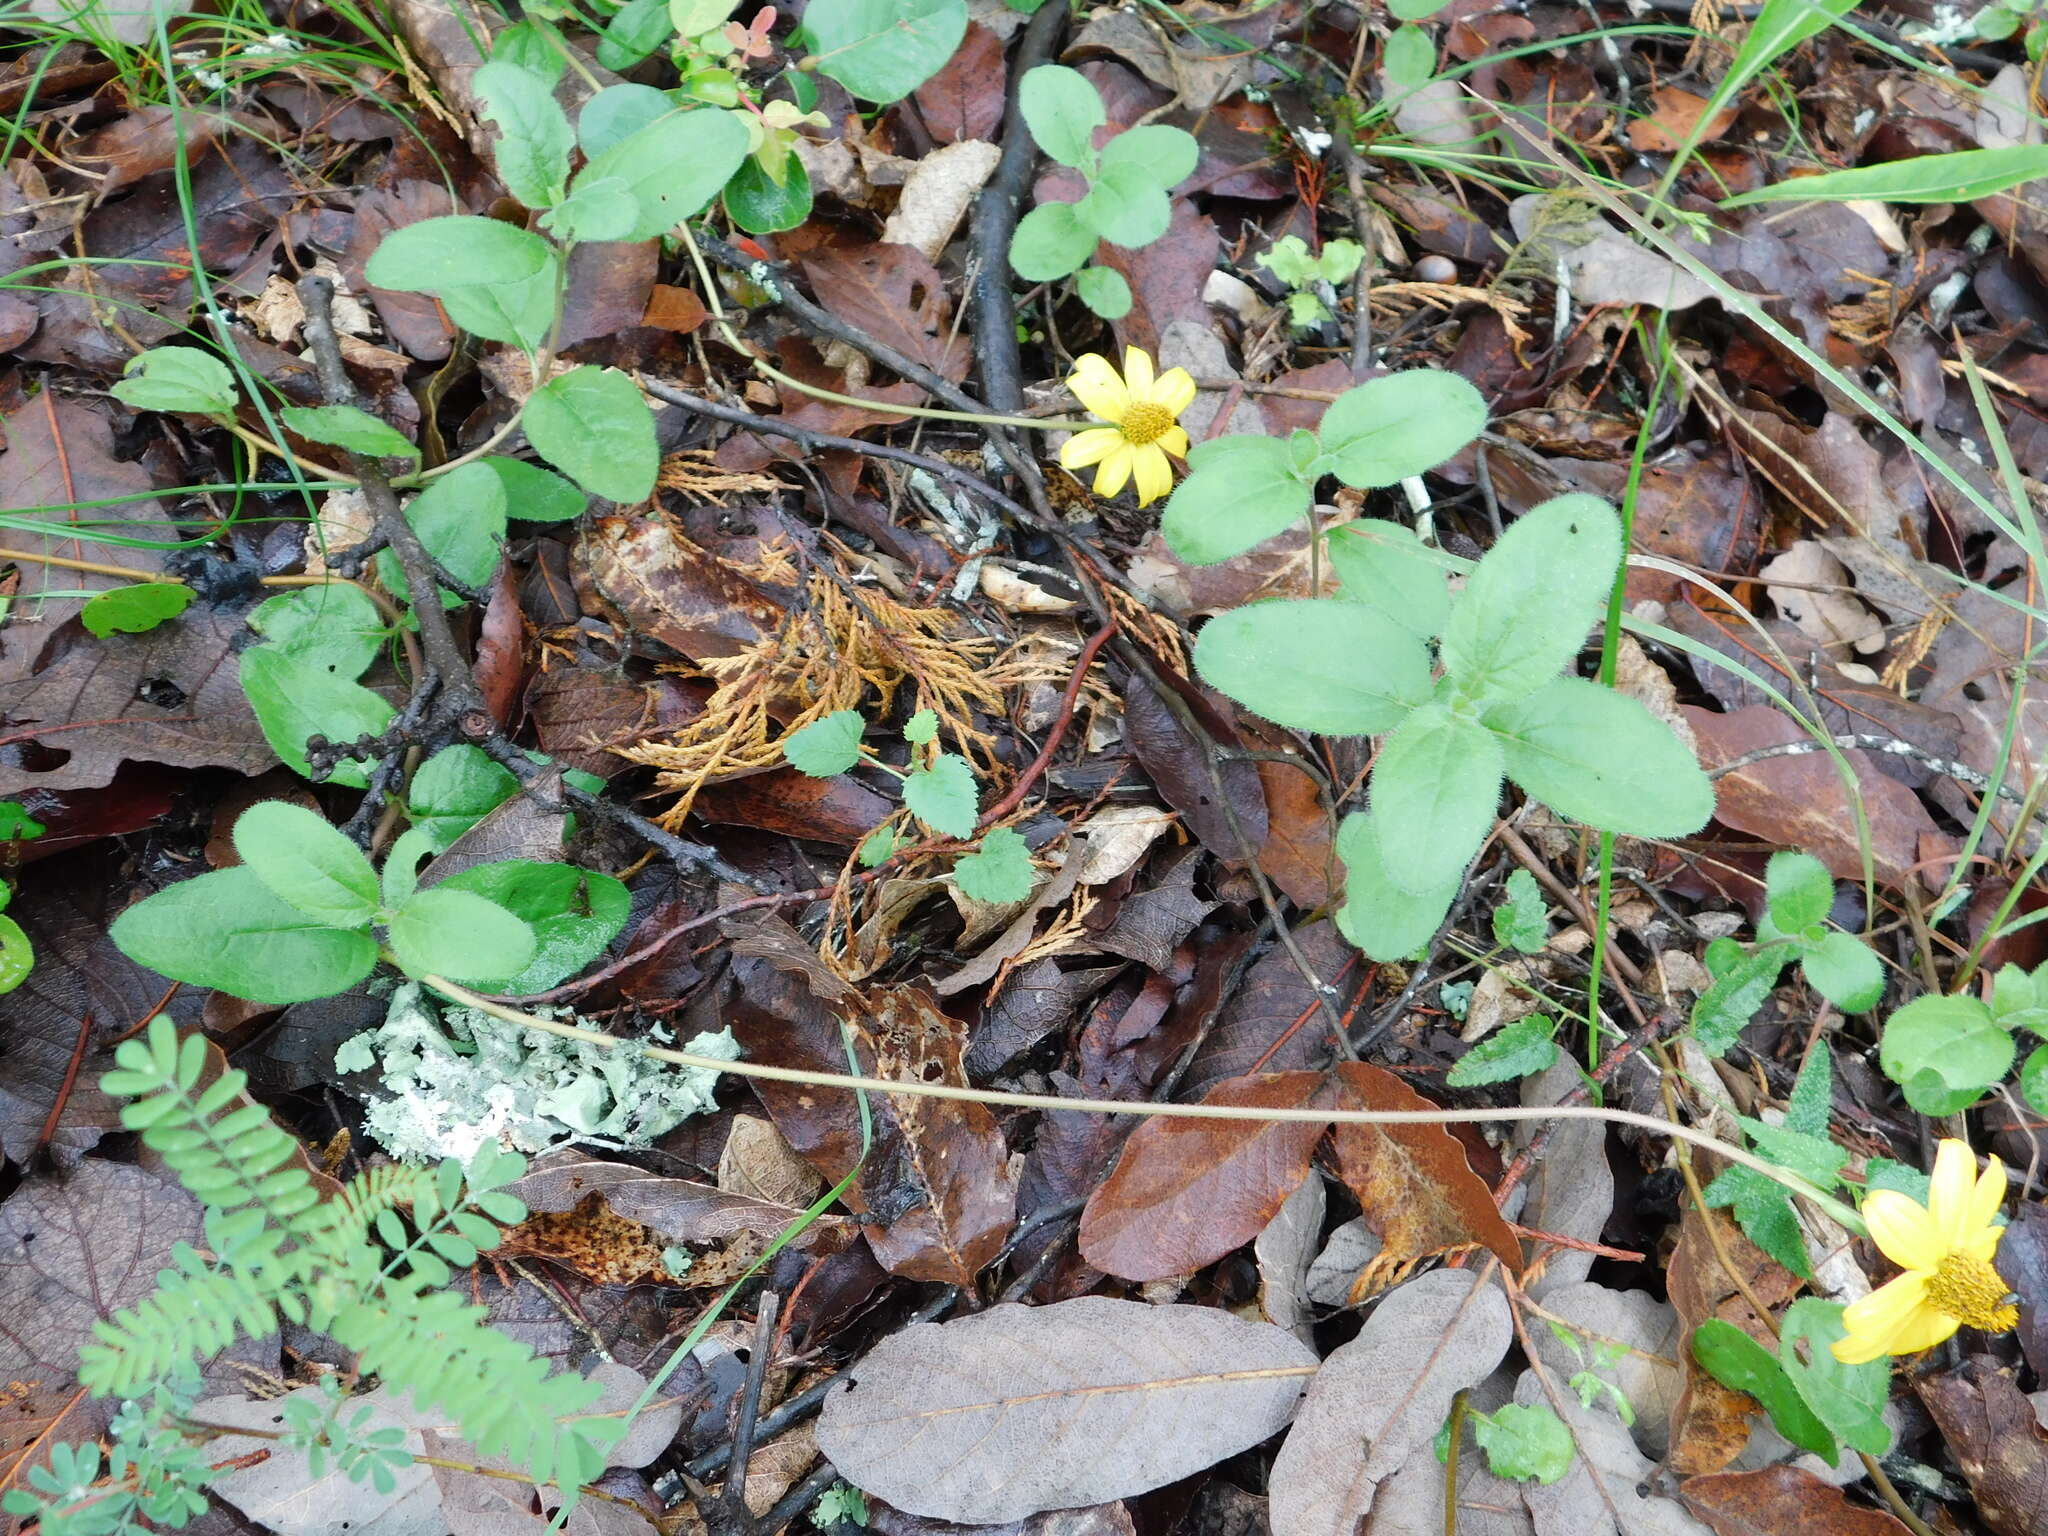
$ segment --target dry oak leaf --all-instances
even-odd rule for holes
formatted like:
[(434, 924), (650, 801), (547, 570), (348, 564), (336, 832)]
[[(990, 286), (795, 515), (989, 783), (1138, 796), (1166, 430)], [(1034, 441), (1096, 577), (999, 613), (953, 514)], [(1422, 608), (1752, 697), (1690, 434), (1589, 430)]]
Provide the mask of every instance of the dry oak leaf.
[[(1423, 1258), (1455, 1248), (1484, 1245), (1515, 1273), (1522, 1268), (1521, 1246), (1500, 1213), (1487, 1186), (1471, 1168), (1461, 1145), (1442, 1124), (1339, 1124), (1333, 1129), (1332, 1146), (1337, 1172), (1357, 1197), (1366, 1220), (1386, 1246), (1361, 1276), (1356, 1294), (1365, 1295), (1402, 1276)], [(1340, 1062), (1335, 1069), (1343, 1108), (1382, 1111), (1430, 1110), (1437, 1107), (1385, 1069), (1358, 1062)]]
[(1000, 1524), (1044, 1511), (1127, 1498), (1177, 1481), (1262, 1442), (1287, 1424), (1317, 1366), (1315, 1354), (1285, 1331), (1210, 1307), (1163, 1306), (1087, 1296), (1043, 1307), (1004, 1305), (956, 1322), (913, 1326), (886, 1339), (826, 1397), (819, 1425), (819, 1447), (844, 1478), (903, 1511), (973, 1524)]
[(1353, 1339), (1325, 1360), (1273, 1465), (1269, 1482), (1273, 1536), (1351, 1536), (1371, 1509), (1380, 1484), (1397, 1473), (1415, 1447), (1427, 1444), (1442, 1425), (1456, 1393), (1481, 1381), (1500, 1363), (1514, 1334), (1507, 1303), (1500, 1289), (1469, 1270), (1432, 1272), (1396, 1289), (1381, 1302)]
[(2019, 1391), (2010, 1369), (2003, 1369), (1988, 1355), (1971, 1357), (1962, 1368), (1916, 1381), (1919, 1394), (1976, 1496), (1976, 1515), (1998, 1536), (2040, 1536), (2042, 1510), (2048, 1507), (2048, 1441), (2032, 1403)]
[[(1309, 1173), (1315, 1146), (1327, 1127), (1325, 1123), (1154, 1118), (1131, 1133), (1115, 1172), (1091, 1195), (1078, 1232), (1082, 1256), (1095, 1267), (1123, 1279), (1144, 1281), (1190, 1274), (1257, 1237)], [(1308, 1107), (1328, 1098), (1322, 1073), (1295, 1071), (1226, 1079), (1204, 1095), (1203, 1104), (1263, 1109)]]
[(1680, 1496), (1691, 1511), (1705, 1521), (1718, 1536), (1908, 1536), (1908, 1528), (1888, 1513), (1852, 1503), (1844, 1492), (1804, 1468), (1781, 1465), (1748, 1472), (1712, 1474), (1689, 1479), (1680, 1487)]

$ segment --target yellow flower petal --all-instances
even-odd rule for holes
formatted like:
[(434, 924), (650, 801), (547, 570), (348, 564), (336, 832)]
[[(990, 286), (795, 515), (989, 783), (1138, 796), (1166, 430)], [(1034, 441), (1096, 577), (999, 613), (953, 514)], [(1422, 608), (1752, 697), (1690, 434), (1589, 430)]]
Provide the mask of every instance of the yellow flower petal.
[(1125, 349), (1124, 380), (1132, 400), (1150, 400), (1154, 383), (1154, 370), (1152, 360), (1147, 352), (1133, 346)]
[(1921, 1273), (1906, 1273), (1845, 1308), (1842, 1320), (1847, 1336), (1831, 1347), (1837, 1359), (1847, 1363), (1862, 1363), (1898, 1351), (1897, 1343), (1923, 1314), (1936, 1315), (1926, 1299), (1927, 1277)]
[(1976, 1182), (1976, 1165), (1967, 1143), (1949, 1137), (1940, 1142), (1927, 1205), (1927, 1210), (1943, 1252), (1960, 1249), (1972, 1225), (1970, 1218)]
[(1966, 1238), (1962, 1251), (1968, 1255), (1987, 1264), (1992, 1262), (2006, 1228), (1988, 1225), (1973, 1232)]
[(1073, 435), (1062, 446), (1059, 453), (1059, 461), (1063, 467), (1071, 471), (1079, 470), (1098, 463), (1125, 441), (1122, 433), (1112, 425), (1082, 431)]
[(1993, 1156), (1988, 1159), (1986, 1168), (1977, 1178), (1973, 1195), (1968, 1207), (1967, 1228), (1972, 1235), (1991, 1226), (1993, 1219), (2000, 1209), (2007, 1194), (2008, 1185), (2004, 1166), (1999, 1158)]
[(1179, 458), (1185, 459), (1189, 450), (1189, 440), (1187, 432), (1178, 425), (1165, 430), (1155, 441), (1156, 445), (1165, 452)]
[(1067, 387), (1091, 413), (1107, 421), (1119, 422), (1127, 412), (1132, 399), (1123, 382), (1106, 358), (1090, 353), (1077, 358), (1074, 369), (1067, 379)]
[(1093, 486), (1095, 494), (1105, 498), (1115, 496), (1132, 477), (1135, 449), (1121, 438), (1115, 449), (1101, 461)]
[(1868, 1194), (1861, 1209), (1871, 1237), (1886, 1257), (1907, 1270), (1935, 1270), (1948, 1250), (1930, 1212), (1899, 1191), (1879, 1189)]
[(1196, 394), (1195, 382), (1185, 368), (1175, 367), (1158, 378), (1149, 397), (1152, 401), (1165, 407), (1177, 417), (1192, 404)]
[(1952, 1336), (1960, 1326), (1958, 1320), (1930, 1307), (1912, 1314), (1891, 1341), (1890, 1353), (1901, 1355), (1916, 1353), (1932, 1348)]
[(1133, 450), (1137, 497), (1140, 507), (1169, 494), (1173, 486), (1173, 477), (1169, 461), (1165, 453), (1157, 443), (1140, 446)]

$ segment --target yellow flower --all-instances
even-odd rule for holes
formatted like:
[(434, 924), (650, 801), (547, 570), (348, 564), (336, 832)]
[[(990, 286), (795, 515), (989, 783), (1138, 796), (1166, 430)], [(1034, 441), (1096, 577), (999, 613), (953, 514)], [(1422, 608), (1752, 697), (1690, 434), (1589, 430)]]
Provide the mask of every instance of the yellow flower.
[(1980, 1177), (1966, 1142), (1947, 1138), (1940, 1143), (1927, 1206), (1896, 1190), (1871, 1191), (1861, 1207), (1870, 1235), (1880, 1250), (1907, 1272), (1845, 1309), (1843, 1320), (1848, 1335), (1831, 1346), (1837, 1359), (1850, 1365), (1925, 1350), (1949, 1338), (1962, 1324), (1993, 1333), (2012, 1330), (2018, 1320), (2008, 1287), (1991, 1262), (2004, 1229), (1991, 1223), (2005, 1196), (2007, 1180), (2001, 1162), (1994, 1156)]
[(1097, 496), (1114, 496), (1134, 477), (1140, 506), (1169, 494), (1173, 476), (1167, 455), (1185, 458), (1190, 440), (1176, 420), (1195, 399), (1196, 385), (1185, 369), (1176, 367), (1155, 379), (1152, 359), (1140, 348), (1128, 347), (1121, 378), (1108, 360), (1095, 353), (1079, 357), (1067, 381), (1069, 389), (1091, 413), (1110, 424), (1078, 432), (1061, 447), (1060, 463), (1071, 472), (1098, 465), (1093, 487)]

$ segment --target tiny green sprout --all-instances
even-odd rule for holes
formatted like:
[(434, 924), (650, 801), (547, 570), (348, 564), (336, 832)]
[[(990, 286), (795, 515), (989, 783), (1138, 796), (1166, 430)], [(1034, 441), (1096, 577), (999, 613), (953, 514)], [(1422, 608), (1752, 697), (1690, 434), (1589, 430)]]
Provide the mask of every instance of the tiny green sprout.
[(28, 840), (43, 836), (47, 829), (45, 825), (32, 817), (21, 803), (14, 801), (0, 801), (0, 841)]
[(860, 1489), (844, 1482), (838, 1482), (821, 1494), (813, 1507), (813, 1523), (822, 1529), (848, 1523), (864, 1528), (869, 1524), (869, 1508), (864, 1494)]
[(1336, 287), (1351, 280), (1363, 262), (1364, 248), (1356, 242), (1340, 239), (1326, 242), (1319, 254), (1311, 254), (1304, 240), (1291, 234), (1276, 242), (1271, 249), (1255, 259), (1290, 290), (1286, 297), (1291, 323), (1297, 329), (1310, 329), (1334, 318), (1328, 302)]
[(922, 708), (914, 713), (903, 725), (902, 734), (907, 741), (921, 745), (929, 744), (935, 740), (938, 732), (938, 717), (931, 708)]

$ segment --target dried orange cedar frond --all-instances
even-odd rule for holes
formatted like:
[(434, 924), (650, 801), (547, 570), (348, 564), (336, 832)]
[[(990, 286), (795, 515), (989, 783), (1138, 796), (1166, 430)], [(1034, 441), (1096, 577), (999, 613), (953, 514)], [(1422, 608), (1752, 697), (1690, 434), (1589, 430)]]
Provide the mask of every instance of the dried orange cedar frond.
[(782, 481), (758, 472), (726, 470), (715, 463), (715, 449), (688, 449), (675, 452), (662, 461), (657, 482), (658, 488), (684, 493), (722, 507), (726, 494), (738, 492), (773, 493), (783, 489)]
[(669, 741), (647, 741), (613, 749), (620, 757), (660, 770), (656, 785), (680, 796), (659, 820), (670, 829), (682, 825), (704, 784), (779, 765), (786, 736), (836, 710), (853, 709), (872, 715), (891, 709), (901, 688), (911, 688), (913, 708), (930, 708), (939, 717), (942, 732), (985, 769), (993, 766), (993, 738), (973, 725), (975, 709), (1000, 710), (1003, 693), (986, 669), (995, 642), (961, 634), (958, 618), (947, 610), (904, 605), (877, 591), (851, 596), (829, 573), (813, 570), (804, 585), (805, 602), (791, 611), (775, 635), (734, 656), (704, 662), (701, 669), (718, 684), (702, 715)]

